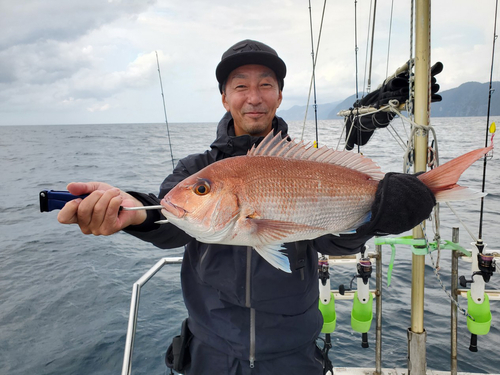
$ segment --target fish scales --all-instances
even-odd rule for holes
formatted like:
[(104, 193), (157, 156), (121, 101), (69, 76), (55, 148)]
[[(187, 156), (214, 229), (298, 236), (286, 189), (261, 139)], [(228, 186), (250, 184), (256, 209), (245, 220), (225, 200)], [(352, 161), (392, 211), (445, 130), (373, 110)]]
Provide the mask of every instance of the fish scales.
[(229, 159), (221, 165), (221, 174), (230, 169), (238, 176), (241, 182), (242, 192), (239, 196), (242, 205), (253, 206), (260, 216), (268, 219), (305, 224), (318, 228), (327, 233), (337, 233), (353, 228), (369, 211), (373, 201), (378, 182), (371, 179), (365, 174), (336, 165), (304, 160), (288, 159), (278, 157), (256, 156), (247, 156), (236, 159)]

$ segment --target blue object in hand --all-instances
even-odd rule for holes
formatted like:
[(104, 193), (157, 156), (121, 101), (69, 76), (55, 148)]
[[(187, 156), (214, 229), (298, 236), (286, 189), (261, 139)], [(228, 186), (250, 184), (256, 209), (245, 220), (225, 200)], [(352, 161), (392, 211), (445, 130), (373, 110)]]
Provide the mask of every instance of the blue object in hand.
[(72, 194), (67, 191), (44, 190), (39, 193), (40, 203), (40, 212), (48, 212), (59, 209), (63, 208), (66, 203), (72, 200), (79, 198), (83, 199), (89, 195), (87, 194), (77, 196)]

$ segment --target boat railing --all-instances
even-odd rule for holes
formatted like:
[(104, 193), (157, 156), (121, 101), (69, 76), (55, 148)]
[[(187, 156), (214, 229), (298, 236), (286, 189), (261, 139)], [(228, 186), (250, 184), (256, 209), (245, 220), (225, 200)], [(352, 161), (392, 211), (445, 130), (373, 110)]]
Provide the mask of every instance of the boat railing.
[(130, 309), (126, 339), (122, 371), (122, 375), (126, 375), (131, 374), (133, 349), (134, 342), (137, 323), (139, 305), (140, 293), (142, 287), (160, 270), (167, 264), (180, 264), (182, 261), (182, 257), (165, 257), (160, 260), (151, 268), (138, 280), (133, 285)]
[[(142, 287), (160, 270), (167, 264), (178, 264), (182, 263), (182, 257), (166, 257), (161, 259), (139, 279), (133, 285), (129, 317), (122, 370), (122, 375), (131, 375), (133, 349), (138, 316), (140, 293)], [(375, 252), (368, 252), (368, 257), (376, 259), (376, 289), (368, 291), (375, 297), (375, 366), (376, 366), (374, 374), (382, 374), (381, 364), (382, 360), (382, 254), (382, 245), (375, 245)], [(451, 314), (450, 318), (451, 322), (451, 375), (457, 374), (457, 307), (455, 302), (451, 301)], [(458, 260), (464, 255), (457, 251), (453, 251), (451, 270), (451, 294), (456, 302), (459, 296), (466, 297), (468, 289), (458, 289)], [(348, 265), (358, 261), (356, 256), (339, 256), (337, 257), (330, 257), (328, 262), (330, 266)], [(354, 291), (347, 291), (341, 294), (339, 290), (331, 290), (335, 298), (340, 300), (353, 299), (355, 294)], [(484, 293), (488, 294), (490, 300), (500, 300), (500, 290), (485, 290)], [(500, 254), (495, 251), (494, 256), (497, 262), (500, 262)]]

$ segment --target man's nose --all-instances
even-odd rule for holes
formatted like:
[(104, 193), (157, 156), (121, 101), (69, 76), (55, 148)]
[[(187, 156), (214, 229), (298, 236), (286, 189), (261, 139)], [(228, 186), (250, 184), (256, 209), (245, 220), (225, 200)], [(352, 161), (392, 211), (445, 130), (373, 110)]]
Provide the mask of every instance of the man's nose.
[(259, 104), (262, 102), (262, 95), (259, 88), (257, 87), (251, 87), (248, 92), (247, 97), (247, 102), (254, 105)]

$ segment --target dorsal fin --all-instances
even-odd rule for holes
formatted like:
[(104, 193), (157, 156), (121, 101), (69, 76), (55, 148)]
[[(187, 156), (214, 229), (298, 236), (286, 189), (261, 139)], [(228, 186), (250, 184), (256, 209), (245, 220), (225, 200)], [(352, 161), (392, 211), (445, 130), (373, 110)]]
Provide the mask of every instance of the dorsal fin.
[(271, 156), (292, 159), (313, 161), (333, 164), (355, 170), (366, 174), (375, 180), (380, 180), (385, 176), (379, 166), (372, 160), (360, 154), (347, 151), (337, 151), (324, 146), (318, 149), (312, 147), (312, 144), (306, 144), (302, 141), (298, 143), (294, 141), (289, 142), (287, 139), (282, 137), (280, 132), (274, 137), (271, 131), (261, 142), (257, 147), (253, 146), (248, 152), (247, 156)]

